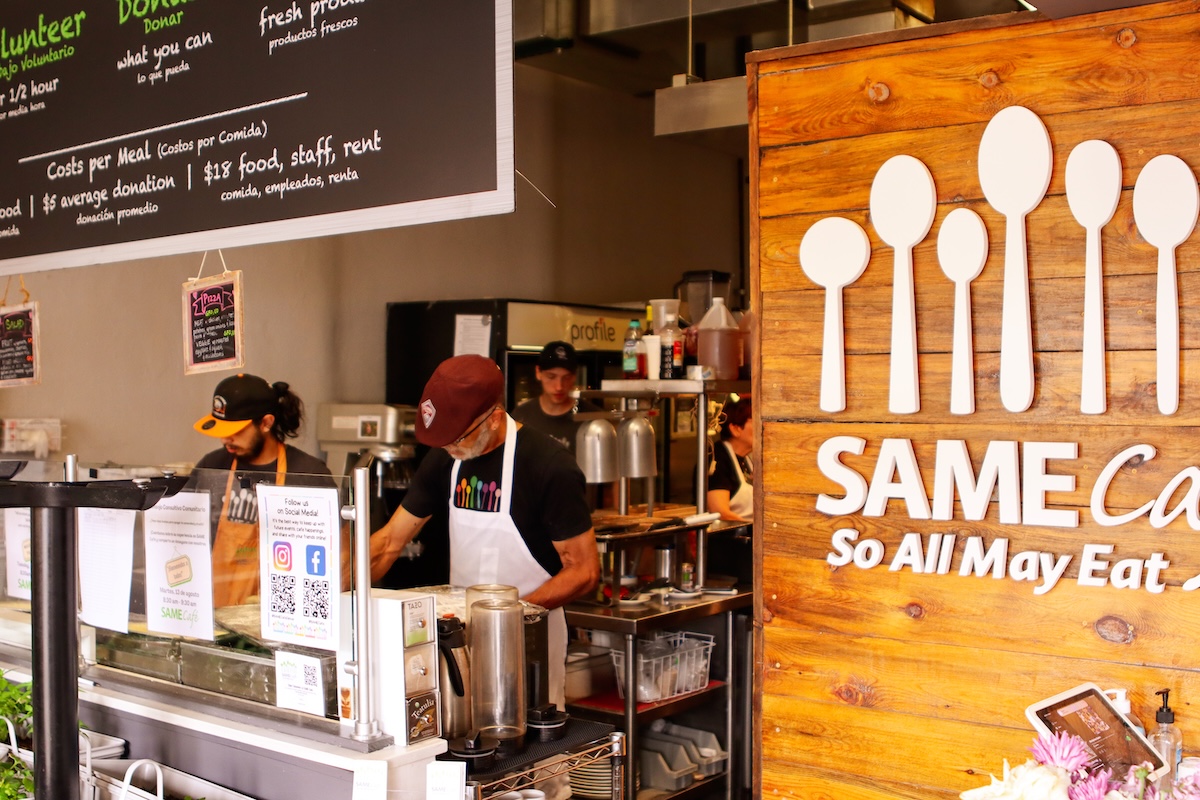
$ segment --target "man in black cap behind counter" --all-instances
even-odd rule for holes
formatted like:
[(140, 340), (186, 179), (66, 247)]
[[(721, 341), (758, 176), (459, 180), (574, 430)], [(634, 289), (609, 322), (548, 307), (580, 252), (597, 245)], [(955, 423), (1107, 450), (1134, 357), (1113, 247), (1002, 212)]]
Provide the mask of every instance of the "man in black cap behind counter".
[[(240, 604), (258, 592), (259, 563), (258, 548), (258, 508), (254, 484), (270, 480), (283, 486), (286, 475), (330, 475), (324, 462), (285, 442), (285, 438), (297, 437), (303, 416), (303, 404), (284, 381), (269, 385), (262, 377), (242, 373), (223, 379), (213, 392), (212, 411), (193, 424), (196, 431), (221, 440), (224, 447), (208, 453), (198, 461), (191, 481), (212, 494), (216, 529), (213, 541), (214, 608)], [(330, 478), (321, 484), (334, 486)]]
[(432, 448), (420, 465), (400, 508), (371, 539), (372, 580), (378, 580), (439, 507), (449, 509), (451, 585), (502, 584), (516, 586), (522, 599), (549, 609), (548, 699), (562, 707), (565, 684), (566, 625), (562, 606), (597, 589), (599, 577), (599, 560), (583, 476), (570, 453), (546, 437), (521, 425), (504, 412), (503, 377), (495, 361), (478, 355), (462, 355), (443, 361), (427, 382), (418, 409), (415, 438)]
[(576, 433), (581, 423), (572, 418), (575, 412), (598, 412), (604, 410), (599, 406), (586, 400), (574, 398), (571, 394), (575, 387), (578, 363), (576, 352), (571, 344), (561, 341), (554, 341), (547, 344), (540, 353), (534, 374), (541, 385), (541, 394), (519, 404), (512, 413), (513, 419), (548, 436), (562, 444), (574, 455), (576, 447)]

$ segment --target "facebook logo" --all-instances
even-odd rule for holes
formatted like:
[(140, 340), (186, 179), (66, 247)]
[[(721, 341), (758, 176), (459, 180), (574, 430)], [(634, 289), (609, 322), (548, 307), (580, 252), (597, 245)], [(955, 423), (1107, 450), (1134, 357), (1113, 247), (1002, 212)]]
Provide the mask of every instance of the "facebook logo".
[(306, 545), (306, 570), (309, 575), (322, 576), (326, 575), (326, 551), (323, 546), (313, 545)]

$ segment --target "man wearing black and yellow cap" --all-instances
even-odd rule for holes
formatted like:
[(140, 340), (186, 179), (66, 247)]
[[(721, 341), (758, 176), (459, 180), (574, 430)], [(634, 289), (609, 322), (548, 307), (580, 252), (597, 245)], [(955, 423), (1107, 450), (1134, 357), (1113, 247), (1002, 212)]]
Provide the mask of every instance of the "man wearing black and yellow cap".
[(285, 482), (285, 475), (330, 475), (324, 462), (284, 442), (288, 438), (297, 436), (303, 417), (303, 404), (286, 383), (268, 384), (262, 377), (246, 374), (239, 374), (222, 380), (214, 390), (211, 413), (196, 422), (193, 427), (201, 433), (222, 440), (223, 447), (205, 455), (196, 464), (195, 481), (200, 488), (211, 488), (214, 498), (223, 487), (213, 546), (214, 608), (240, 604), (258, 592), (259, 559), (258, 506), (253, 484), (271, 480), (280, 485)]
[(372, 578), (378, 580), (437, 510), (448, 507), (452, 585), (461, 586), (495, 583), (517, 586), (521, 598), (550, 610), (548, 680), (549, 700), (562, 706), (565, 683), (566, 627), (562, 606), (595, 590), (599, 579), (599, 560), (582, 473), (570, 453), (551, 439), (516, 422), (504, 410), (502, 374), (493, 360), (475, 355), (461, 355), (442, 362), (426, 384), (417, 413), (416, 438), (433, 449), (422, 461), (399, 510), (371, 539)]

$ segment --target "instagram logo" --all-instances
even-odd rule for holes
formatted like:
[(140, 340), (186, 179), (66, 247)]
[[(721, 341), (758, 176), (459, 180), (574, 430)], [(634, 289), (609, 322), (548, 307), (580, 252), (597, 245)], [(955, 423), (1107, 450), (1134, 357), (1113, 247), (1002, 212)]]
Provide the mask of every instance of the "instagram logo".
[(292, 551), (290, 543), (286, 542), (275, 542), (272, 549), (275, 569), (284, 572), (289, 572), (292, 568)]

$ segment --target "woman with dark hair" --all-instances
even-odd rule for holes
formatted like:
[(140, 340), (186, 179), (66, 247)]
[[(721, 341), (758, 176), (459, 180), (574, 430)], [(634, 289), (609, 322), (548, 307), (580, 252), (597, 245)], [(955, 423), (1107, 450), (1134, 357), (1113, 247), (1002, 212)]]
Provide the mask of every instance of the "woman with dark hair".
[(727, 400), (719, 418), (719, 439), (714, 445), (710, 463), (706, 499), (708, 511), (720, 513), (723, 520), (750, 522), (753, 518), (753, 467), (749, 457), (753, 451), (752, 404), (749, 395)]

